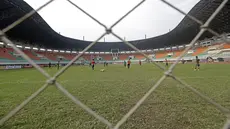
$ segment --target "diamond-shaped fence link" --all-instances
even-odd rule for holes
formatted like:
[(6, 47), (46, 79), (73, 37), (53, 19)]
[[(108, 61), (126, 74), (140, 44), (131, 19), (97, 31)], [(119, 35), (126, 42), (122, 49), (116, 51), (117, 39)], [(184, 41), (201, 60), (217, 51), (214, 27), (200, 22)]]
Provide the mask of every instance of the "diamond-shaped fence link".
[[(230, 129), (230, 110), (222, 106), (200, 92), (195, 89), (179, 78), (173, 75), (173, 71), (176, 66), (189, 50), (193, 47), (195, 43), (205, 31), (208, 31), (216, 36), (220, 37), (220, 34), (208, 27), (211, 22), (218, 14), (228, 1), (229, 0), (223, 0), (222, 2), (205, 23), (204, 23), (192, 16), (186, 13), (165, 0), (159, 0), (187, 17), (196, 22), (200, 25), (200, 31), (194, 38), (189, 45), (182, 53), (177, 59), (170, 67), (167, 71), (164, 67), (157, 63), (151, 58), (127, 41), (123, 39), (118, 35), (112, 31), (113, 28), (137, 8), (143, 4), (146, 0), (141, 1), (123, 16), (119, 19), (109, 28), (77, 5), (70, 0), (67, 1), (88, 16), (103, 27), (105, 28), (105, 32), (96, 40), (90, 44), (80, 53), (75, 57), (64, 67), (59, 71), (52, 77), (32, 60), (27, 56), (24, 52), (17, 48), (15, 44), (5, 36), (5, 33), (19, 24), (34, 14), (53, 2), (55, 0), (50, 0), (37, 9), (30, 12), (24, 16), (2, 30), (0, 30), (0, 37), (2, 41), (6, 44), (10, 44), (11, 47), (33, 66), (41, 73), (47, 78), (47, 80), (44, 85), (24, 101), (0, 120), (0, 126), (1, 126), (18, 112), (26, 105), (35, 98), (46, 89), (49, 85), (53, 85), (76, 104), (86, 111), (104, 124), (111, 129), (118, 129), (121, 125), (125, 123), (128, 118), (139, 108), (142, 104), (160, 85), (167, 77), (170, 77), (179, 83), (183, 85), (188, 89), (206, 101), (214, 106), (224, 114), (225, 114), (228, 120), (222, 129)], [(83, 103), (76, 97), (71, 94), (60, 84), (55, 80), (61, 75), (77, 60), (88, 50), (107, 34), (111, 34), (139, 53), (143, 55), (158, 67), (165, 73), (154, 85), (128, 112), (128, 113), (123, 116), (120, 121), (119, 121), (114, 125), (106, 119), (95, 112)], [(227, 41), (227, 37), (223, 37), (223, 41)]]

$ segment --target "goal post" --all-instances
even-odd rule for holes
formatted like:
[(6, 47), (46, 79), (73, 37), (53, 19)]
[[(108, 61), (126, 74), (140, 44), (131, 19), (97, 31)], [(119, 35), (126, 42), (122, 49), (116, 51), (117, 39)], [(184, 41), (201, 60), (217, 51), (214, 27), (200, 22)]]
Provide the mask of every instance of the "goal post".
[(111, 52), (113, 60), (118, 60), (119, 58), (119, 49), (111, 49)]

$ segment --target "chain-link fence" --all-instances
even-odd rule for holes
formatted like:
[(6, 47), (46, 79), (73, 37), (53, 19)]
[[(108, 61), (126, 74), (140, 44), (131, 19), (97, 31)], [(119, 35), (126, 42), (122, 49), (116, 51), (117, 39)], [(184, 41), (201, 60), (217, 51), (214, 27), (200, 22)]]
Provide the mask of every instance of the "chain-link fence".
[[(53, 2), (55, 0), (49, 0), (49, 1), (37, 9), (30, 12), (13, 23), (2, 30), (0, 30), (0, 37), (3, 42), (12, 46), (13, 49), (32, 65), (47, 78), (47, 82), (39, 89), (19, 105), (0, 120), (0, 127), (8, 120), (18, 112), (26, 105), (40, 94), (50, 85), (55, 85), (58, 90), (59, 90), (76, 104), (82, 108), (87, 112), (103, 123), (107, 125), (108, 128), (114, 129), (118, 129), (121, 125), (125, 123), (128, 118), (138, 109), (147, 98), (151, 95), (153, 91), (157, 89), (160, 84), (168, 77), (173, 79), (183, 85), (188, 89), (193, 92), (201, 98), (205, 100), (214, 106), (220, 111), (227, 117), (226, 125), (224, 125), (223, 129), (230, 129), (230, 110), (222, 106), (200, 92), (195, 89), (191, 86), (177, 77), (173, 75), (173, 71), (175, 67), (179, 62), (194, 45), (204, 32), (207, 31), (219, 37), (220, 35), (209, 27), (209, 25), (211, 22), (218, 14), (228, 1), (229, 0), (223, 0), (217, 9), (216, 9), (205, 23), (188, 14), (187, 14), (167, 1), (161, 0), (164, 3), (194, 21), (200, 25), (200, 30), (199, 32), (190, 43), (188, 47), (184, 50), (174, 63), (173, 63), (167, 71), (164, 67), (153, 61), (153, 59), (148, 56), (133, 45), (127, 41), (123, 39), (113, 31), (113, 28), (137, 8), (143, 4), (146, 0), (141, 1), (134, 7), (123, 16), (114, 23), (111, 27), (107, 27), (106, 25), (102, 23), (76, 4), (70, 0), (66, 0), (71, 4), (88, 16), (103, 27), (105, 28), (105, 32), (97, 39), (89, 45), (80, 53), (75, 57), (64, 67), (53, 76), (51, 76), (39, 66), (24, 53), (18, 48), (16, 46), (13, 42), (6, 37), (5, 33), (13, 28), (34, 14)], [(143, 55), (164, 72), (164, 74), (154, 85), (127, 113), (121, 118), (122, 119), (115, 124), (110, 122), (106, 119), (95, 112), (83, 103), (77, 98), (68, 92), (61, 84), (56, 81), (58, 77), (62, 74), (77, 60), (88, 50), (106, 35), (111, 34), (139, 53)], [(222, 37), (224, 41), (227, 41), (226, 37)]]

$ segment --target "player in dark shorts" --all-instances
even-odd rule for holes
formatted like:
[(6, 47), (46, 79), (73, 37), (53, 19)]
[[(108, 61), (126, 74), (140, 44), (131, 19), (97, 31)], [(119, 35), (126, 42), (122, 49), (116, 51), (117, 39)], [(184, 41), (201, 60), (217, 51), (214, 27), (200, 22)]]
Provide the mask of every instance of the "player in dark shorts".
[(127, 64), (129, 70), (131, 63), (130, 58), (128, 61), (128, 66)]
[(92, 69), (93, 70), (94, 70), (95, 64), (94, 58), (91, 63)]
[(51, 68), (51, 62), (49, 62), (48, 67)]
[(57, 67), (58, 71), (60, 66), (60, 61), (58, 61)]
[(139, 64), (141, 67), (142, 63), (141, 60), (139, 60)]
[(194, 71), (195, 70), (200, 70), (200, 58), (199, 60), (198, 56), (196, 56), (196, 63)]
[(182, 64), (185, 64), (185, 60), (183, 58), (182, 60)]
[(168, 67), (169, 63), (168, 65), (168, 61), (169, 60), (165, 59), (166, 67)]

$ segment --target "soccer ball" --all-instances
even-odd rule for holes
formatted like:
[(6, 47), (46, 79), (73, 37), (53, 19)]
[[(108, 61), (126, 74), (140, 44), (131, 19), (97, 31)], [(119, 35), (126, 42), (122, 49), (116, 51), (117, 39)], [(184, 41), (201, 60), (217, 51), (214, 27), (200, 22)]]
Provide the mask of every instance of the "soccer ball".
[(99, 70), (102, 72), (103, 72), (106, 70), (104, 69)]

